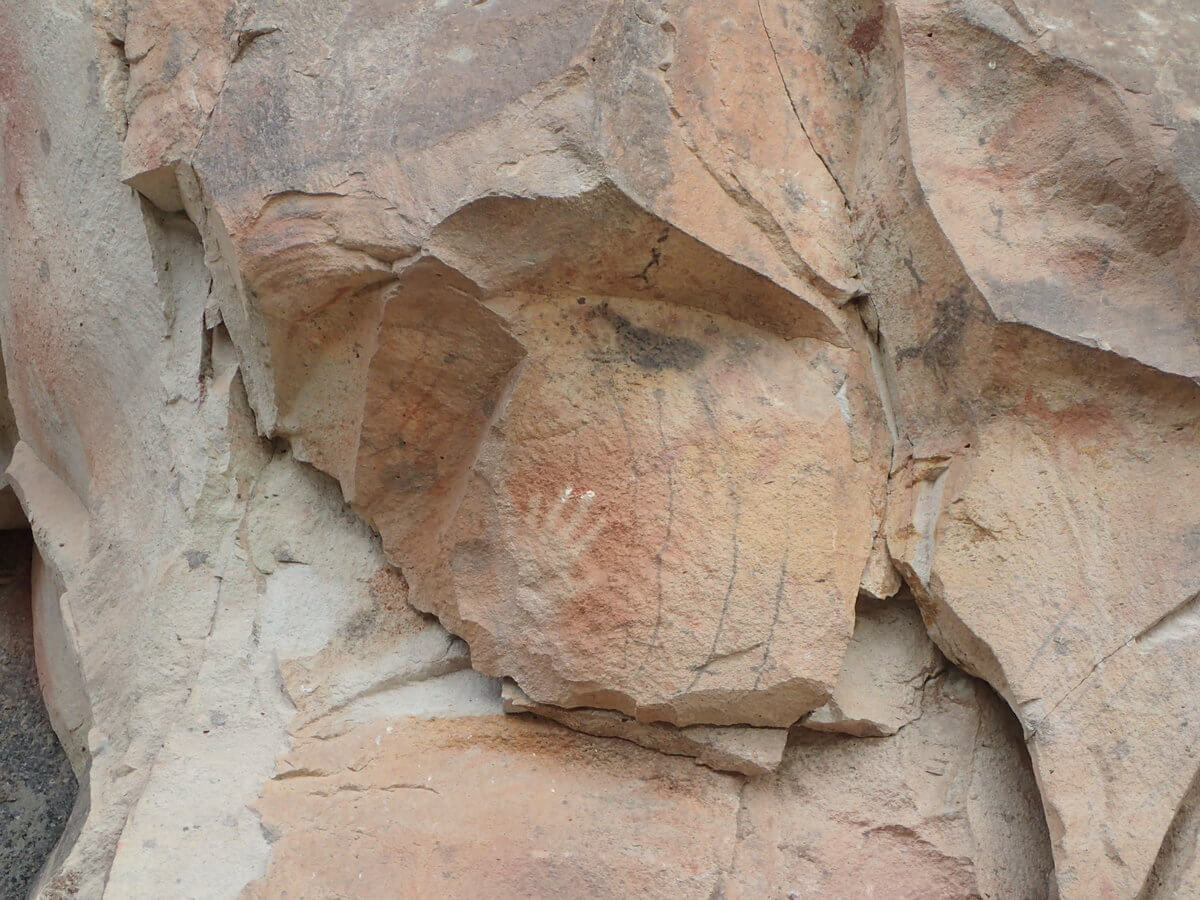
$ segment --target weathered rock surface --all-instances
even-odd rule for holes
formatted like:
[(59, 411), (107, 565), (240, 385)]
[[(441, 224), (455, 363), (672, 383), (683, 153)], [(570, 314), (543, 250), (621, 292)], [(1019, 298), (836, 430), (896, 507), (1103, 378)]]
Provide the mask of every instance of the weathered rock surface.
[(1026, 773), (1021, 733), (1002, 703), (986, 687), (955, 669), (930, 681), (924, 715), (890, 739), (861, 739), (796, 729), (780, 773), (749, 781), (741, 794), (737, 849), (723, 883), (726, 896), (747, 898), (769, 896), (1005, 898), (1054, 896), (1052, 863), (1040, 803)]
[[(223, 275), (216, 300), (242, 358), (260, 430), (286, 437), (297, 454), (337, 478), (347, 499), (380, 532), (388, 558), (406, 572), (413, 603), (468, 640), (478, 670), (514, 678), (538, 702), (613, 708), (645, 721), (788, 726), (829, 695), (852, 624), (852, 606), (878, 517), (885, 452), (868, 371), (834, 302), (852, 289), (845, 204), (814, 151), (798, 161), (794, 197), (744, 163), (745, 177), (762, 181), (767, 204), (807, 225), (764, 232), (710, 176), (720, 135), (659, 128), (684, 103), (658, 67), (677, 27), (660, 14), (627, 33), (611, 33), (615, 5), (531, 4), (509, 23), (546, 52), (515, 60), (491, 47), (501, 8), (428, 8), (399, 19), (362, 6), (333, 26), (332, 43), (354, 47), (389, 33), (406, 45), (368, 95), (350, 69), (302, 77), (330, 52), (291, 8), (256, 7), (255, 20), (274, 24), (233, 66), (184, 177), (184, 199)], [(627, 116), (631, 65), (655, 111), (626, 124), (652, 152), (654, 173), (613, 146), (615, 118)], [(362, 143), (348, 181), (343, 147), (305, 110), (333, 105)], [(443, 102), (405, 88), (437, 58), (447, 72)], [(460, 108), (451, 71), (469, 60), (472, 76), (492, 86)], [(713, 210), (683, 203), (695, 191), (675, 181), (681, 159), (706, 183)], [(774, 84), (780, 142), (802, 135), (780, 84)], [(265, 92), (284, 98), (281, 117), (256, 101)], [(779, 240), (803, 242), (815, 265)], [(245, 165), (263, 176), (247, 189)], [(716, 89), (740, 98), (737, 82)]]
[(549, 704), (534, 703), (511, 679), (502, 684), (501, 694), (505, 711), (513, 714), (530, 713), (559, 722), (576, 731), (603, 737), (620, 738), (669, 755), (694, 757), (696, 761), (717, 770), (752, 776), (765, 774), (776, 769), (781, 762), (788, 735), (787, 729), (693, 725), (681, 728), (664, 723), (640, 723), (612, 710), (581, 708), (567, 709)]
[[(0, 404), (0, 525), (29, 525), (37, 545), (31, 600), (45, 710), (80, 781), (72, 828), (34, 889), (40, 897), (493, 895), (1163, 897), (1195, 893), (1200, 730), (1200, 236), (1200, 18), (1184, 1), (952, 0), (467, 2), (84, 0), (1, 7), (0, 334), (7, 402)], [(560, 724), (502, 714), (501, 675), (517, 683), (508, 699)]]
[(270, 870), (248, 891), (250, 897), (354, 895), (387, 897), (398, 885), (418, 896), (627, 896), (631, 890), (650, 896), (710, 896), (715, 877), (734, 850), (739, 780), (620, 740), (596, 739), (526, 717), (494, 716), (441, 720), (383, 719), (331, 740), (298, 739), (258, 804), (265, 828), (276, 836)]
[(586, 736), (525, 717), (377, 721), (330, 740), (299, 736), (259, 804), (264, 826), (277, 837), (270, 870), (248, 896), (386, 896), (400, 883), (421, 895), (557, 896), (754, 897), (771, 896), (1008, 897), (1049, 895), (1052, 865), (1038, 798), (1027, 767), (1019, 729), (987, 687), (957, 671), (933, 681), (928, 713), (891, 741), (865, 740), (795, 730), (780, 774), (744, 780), (618, 740)]
[[(922, 606), (933, 636), (948, 656), (990, 681), (1017, 711), (1027, 732), (1054, 844), (1059, 887), (1064, 896), (1136, 896), (1197, 770), (1193, 646), (1200, 637), (1186, 615), (1200, 586), (1195, 540), (1200, 516), (1197, 445), (1200, 397), (1189, 362), (1200, 344), (1191, 279), (1199, 269), (1190, 241), (1195, 204), (1138, 93), (1150, 86), (1108, 80), (1055, 48), (1052, 34), (1041, 44), (991, 5), (905, 4), (888, 16), (878, 52), (903, 49), (903, 78), (867, 98), (879, 122), (905, 123), (905, 140), (870, 151), (880, 163), (850, 194), (863, 199), (864, 261), (877, 274), (870, 303), (892, 364), (893, 407), (903, 419), (912, 451), (891, 482), (889, 545)], [(1195, 46), (1200, 25), (1189, 11), (1164, 7), (1180, 47)], [(996, 213), (969, 226), (956, 216), (989, 190)], [(1079, 25), (1101, 56), (1142, 53)], [(1054, 268), (1049, 294), (1023, 286), (1046, 257)], [(965, 129), (951, 147), (937, 130), (952, 118)], [(928, 196), (897, 217), (898, 201)], [(986, 236), (1003, 211), (1002, 238)], [(1033, 117), (1052, 111), (1054, 121), (1040, 128)], [(1136, 313), (1153, 296), (1154, 313)]]
[(944, 658), (930, 639), (911, 596), (905, 594), (884, 600), (863, 595), (858, 602), (854, 635), (846, 652), (835, 690), (829, 701), (804, 719), (803, 724), (812, 730), (840, 732), (861, 737), (877, 737), (891, 735), (921, 716), (925, 685), (944, 667)]

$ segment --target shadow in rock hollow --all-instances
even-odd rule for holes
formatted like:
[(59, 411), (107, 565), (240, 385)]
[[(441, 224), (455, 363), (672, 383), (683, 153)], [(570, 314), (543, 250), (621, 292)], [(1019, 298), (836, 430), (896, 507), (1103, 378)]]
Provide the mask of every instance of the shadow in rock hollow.
[(77, 783), (68, 760), (50, 724), (38, 680), (34, 651), (30, 582), (33, 542), (28, 530), (0, 530), (0, 899), (17, 900), (25, 896), (63, 831), (76, 796)]

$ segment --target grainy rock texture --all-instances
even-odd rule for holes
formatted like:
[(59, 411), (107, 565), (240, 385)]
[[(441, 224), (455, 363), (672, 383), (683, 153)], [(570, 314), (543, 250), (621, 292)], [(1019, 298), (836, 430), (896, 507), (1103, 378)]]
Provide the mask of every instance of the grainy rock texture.
[(803, 724), (813, 730), (842, 732), (862, 737), (876, 737), (894, 734), (920, 717), (926, 687), (930, 679), (944, 668), (945, 660), (930, 639), (911, 596), (906, 593), (882, 600), (865, 595), (859, 599), (854, 635), (847, 650), (835, 689), (828, 702), (805, 718)]
[(501, 694), (505, 711), (512, 713), (530, 713), (557, 721), (577, 731), (598, 736), (620, 738), (670, 755), (695, 757), (696, 761), (717, 770), (753, 776), (771, 772), (780, 764), (788, 736), (788, 729), (695, 725), (680, 728), (664, 723), (640, 723), (612, 710), (584, 708), (567, 709), (550, 704), (534, 703), (511, 679), (502, 683)]
[(42, 897), (608, 896), (1169, 897), (1195, 893), (1200, 762), (1200, 15), (1187, 0), (828, 0), (410, 0), (67, 0), (0, 7), (0, 338), (8, 403), (0, 404), (0, 525), (29, 525), (36, 541), (31, 602), (44, 707), (81, 784), (71, 826), (33, 888)]

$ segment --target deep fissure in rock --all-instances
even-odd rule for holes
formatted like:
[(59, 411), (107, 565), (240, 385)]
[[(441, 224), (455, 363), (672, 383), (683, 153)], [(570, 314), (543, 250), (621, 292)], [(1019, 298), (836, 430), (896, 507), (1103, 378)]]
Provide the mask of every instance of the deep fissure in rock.
[(31, 600), (32, 538), (29, 530), (0, 530), (0, 896), (6, 900), (24, 897), (56, 845), (71, 813), (77, 790), (77, 781), (46, 713), (35, 660), (35, 638)]

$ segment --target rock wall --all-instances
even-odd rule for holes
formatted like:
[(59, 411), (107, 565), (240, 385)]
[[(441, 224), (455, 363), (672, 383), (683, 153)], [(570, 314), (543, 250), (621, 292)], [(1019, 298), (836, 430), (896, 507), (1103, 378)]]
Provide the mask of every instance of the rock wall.
[(825, 3), (652, 0), (338, 0), (75, 0), (0, 9), (4, 244), (0, 260), (0, 341), (12, 410), (6, 476), (38, 543), (39, 673), (50, 719), (81, 780), (74, 821), (34, 888), (37, 896), (608, 896), (1169, 897), (1195, 884), (1200, 558), (1200, 80), (1200, 17), (1182, 0), (1142, 8), (1119, 0), (835, 0)]

